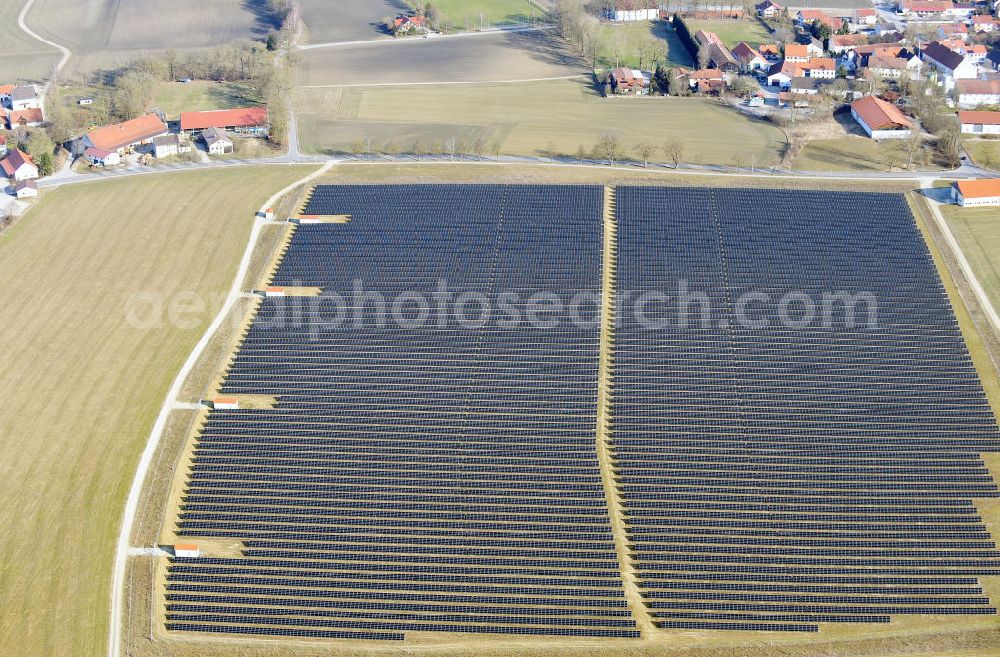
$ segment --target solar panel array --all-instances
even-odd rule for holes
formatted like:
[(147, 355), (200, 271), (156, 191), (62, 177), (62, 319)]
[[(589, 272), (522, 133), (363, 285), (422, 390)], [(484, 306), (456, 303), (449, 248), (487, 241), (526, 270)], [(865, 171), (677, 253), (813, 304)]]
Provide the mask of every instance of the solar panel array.
[[(997, 427), (930, 256), (902, 196), (852, 193), (618, 187), (618, 281), (615, 347), (613, 451), (642, 590), (661, 628), (814, 631), (821, 622), (887, 622), (893, 614), (995, 614), (976, 576), (1000, 574), (1000, 556), (971, 500), (998, 494), (979, 453), (1000, 450)], [(853, 325), (841, 297), (823, 297), (841, 292), (859, 295)], [(644, 295), (655, 290), (672, 296), (669, 300)], [(816, 317), (807, 322), (809, 302), (816, 305)]]
[[(604, 497), (595, 444), (599, 323), (539, 327), (511, 319), (529, 312), (529, 294), (598, 294), (601, 284), (602, 188), (503, 186), (319, 186), (304, 209), (307, 214), (352, 216), (348, 224), (311, 224), (298, 227), (272, 284), (323, 289), (319, 298), (271, 297), (264, 300), (225, 378), (222, 393), (278, 396), (274, 409), (213, 410), (198, 437), (177, 531), (190, 539), (237, 539), (246, 545), (242, 556), (173, 559), (167, 577), (167, 628), (176, 630), (256, 635), (397, 640), (414, 631), (598, 637), (636, 637), (635, 623), (626, 605)], [(477, 293), (498, 313), (484, 320), (475, 302), (463, 308), (454, 300), (421, 324), (421, 299), (435, 299), (442, 279), (453, 293)]]

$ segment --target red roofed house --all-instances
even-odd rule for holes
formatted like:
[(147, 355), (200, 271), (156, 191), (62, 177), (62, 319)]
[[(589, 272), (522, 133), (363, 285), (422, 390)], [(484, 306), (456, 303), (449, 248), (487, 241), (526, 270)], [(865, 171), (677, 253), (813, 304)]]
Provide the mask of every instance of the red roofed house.
[(793, 78), (800, 77), (804, 77), (800, 64), (787, 60), (773, 64), (769, 70), (767, 76), (767, 84), (770, 86), (778, 86), (783, 89), (789, 89)]
[(961, 132), (968, 134), (987, 134), (1000, 135), (1000, 111), (960, 111), (957, 113), (961, 127)]
[(778, 45), (773, 43), (767, 44), (758, 44), (756, 49), (760, 54), (762, 56), (770, 62), (776, 61), (782, 59), (781, 51)]
[(875, 96), (867, 96), (852, 102), (851, 107), (852, 115), (870, 137), (876, 139), (906, 138), (910, 136), (912, 124), (902, 113), (899, 108)]
[(6, 135), (0, 135), (0, 157), (6, 156), (7, 152), (7, 139)]
[(0, 102), (5, 103), (9, 103), (11, 99), (11, 94), (16, 85), (12, 84), (6, 84), (4, 85), (0, 85)]
[(877, 24), (877, 11), (873, 8), (861, 8), (854, 11), (852, 22), (856, 25), (873, 25)]
[(803, 24), (809, 24), (817, 20), (821, 20), (827, 17), (827, 15), (823, 10), (817, 9), (801, 9), (796, 15), (796, 19)]
[(239, 133), (266, 134), (268, 130), (268, 115), (266, 107), (251, 107), (234, 109), (192, 112), (182, 112), (180, 116), (180, 127), (183, 132), (195, 132), (211, 127), (229, 130)]
[(398, 36), (412, 32), (426, 32), (428, 29), (425, 16), (399, 16), (394, 19), (392, 30), (393, 34)]
[(92, 147), (122, 154), (128, 149), (136, 145), (148, 142), (154, 138), (168, 132), (166, 124), (156, 114), (150, 113), (125, 122), (104, 126), (86, 133), (78, 142), (75, 149), (78, 153)]
[(968, 28), (965, 24), (958, 22), (953, 23), (948, 23), (938, 26), (938, 34), (941, 39), (959, 39), (964, 40), (968, 38)]
[(828, 50), (832, 53), (839, 54), (858, 46), (867, 44), (868, 40), (867, 35), (861, 34), (847, 34), (839, 35), (835, 34), (829, 38)]
[(120, 155), (115, 151), (111, 151), (95, 147), (89, 147), (84, 150), (83, 157), (93, 164), (108, 167), (120, 164)]
[(976, 15), (971, 18), (971, 20), (973, 31), (978, 32), (990, 33), (994, 31), (1000, 30), (1000, 20), (992, 16), (984, 15)]
[(836, 76), (836, 63), (834, 59), (828, 58), (817, 57), (811, 58), (806, 62), (798, 64), (799, 68), (803, 71), (806, 77), (829, 79), (834, 79)]
[(915, 15), (921, 17), (939, 16), (951, 10), (954, 4), (949, 0), (900, 0), (896, 3), (901, 13), (907, 15)]
[(618, 95), (645, 95), (648, 91), (650, 81), (641, 71), (624, 67), (615, 68), (611, 73), (611, 85), (614, 93)]
[(786, 44), (784, 51), (784, 59), (788, 62), (806, 62), (810, 57), (807, 46), (802, 44)]
[(981, 105), (1000, 105), (1000, 79), (985, 80), (971, 79), (964, 79), (956, 81), (956, 94), (958, 98), (958, 107), (965, 109), (974, 108)]
[(952, 198), (959, 205), (965, 207), (988, 206), (995, 206), (1000, 205), (1000, 178), (957, 181), (952, 186)]
[(0, 161), (0, 167), (6, 177), (15, 181), (15, 182), (24, 180), (33, 179), (38, 177), (38, 170), (29, 156), (19, 149), (15, 149), (6, 156), (6, 158)]
[(31, 109), (16, 110), (9, 113), (7, 118), (9, 129), (13, 130), (18, 127), (36, 127), (41, 125), (44, 121), (43, 113), (41, 108), (29, 108)]
[(741, 42), (732, 49), (731, 53), (739, 63), (740, 71), (744, 73), (749, 73), (768, 69), (771, 65), (769, 61), (762, 56), (757, 50), (745, 42)]

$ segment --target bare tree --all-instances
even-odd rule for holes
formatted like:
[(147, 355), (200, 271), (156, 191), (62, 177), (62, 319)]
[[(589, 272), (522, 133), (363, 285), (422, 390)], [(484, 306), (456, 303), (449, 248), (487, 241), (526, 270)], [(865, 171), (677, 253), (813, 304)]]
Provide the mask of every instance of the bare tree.
[(643, 162), (643, 167), (646, 168), (649, 160), (655, 152), (656, 149), (650, 144), (644, 141), (639, 143), (635, 148), (635, 151)]
[(683, 140), (676, 136), (670, 136), (664, 143), (662, 147), (665, 154), (672, 162), (675, 169), (679, 168), (679, 165), (684, 156), (685, 150), (685, 144)]
[(912, 168), (914, 162), (914, 158), (921, 150), (923, 146), (923, 141), (922, 137), (915, 127), (913, 128), (909, 137), (906, 143), (907, 160), (906, 167), (908, 170)]
[(745, 157), (742, 151), (736, 150), (738, 151), (734, 152), (732, 157), (736, 172), (739, 173), (743, 164)]
[(597, 153), (608, 160), (610, 165), (614, 165), (616, 161), (621, 157), (622, 152), (622, 148), (620, 140), (616, 135), (609, 133), (605, 133), (600, 138), (597, 145)]
[(895, 143), (889, 143), (884, 146), (883, 151), (883, 156), (887, 167), (887, 171), (891, 172), (898, 162), (898, 152)]

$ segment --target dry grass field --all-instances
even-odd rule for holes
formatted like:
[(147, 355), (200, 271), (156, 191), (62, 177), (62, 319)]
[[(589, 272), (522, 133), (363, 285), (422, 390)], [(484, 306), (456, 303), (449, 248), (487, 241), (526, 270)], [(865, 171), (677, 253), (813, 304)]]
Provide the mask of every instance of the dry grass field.
[(407, 12), (408, 8), (402, 0), (301, 0), (302, 16), (307, 29), (308, 41), (312, 43), (364, 40), (390, 37), (382, 28), (382, 19)]
[(165, 112), (168, 120), (178, 119), (181, 111), (199, 111), (251, 106), (257, 105), (252, 89), (246, 84), (235, 82), (222, 83), (200, 80), (195, 80), (188, 83), (172, 82), (160, 83), (153, 98), (152, 106)]
[(69, 48), (74, 56), (67, 65), (67, 73), (80, 72), (123, 64), (133, 57), (150, 51), (181, 50), (219, 45), (243, 37), (259, 38), (272, 28), (263, 11), (263, 0), (172, 0), (168, 4), (155, 0), (37, 0), (27, 18), (27, 23), (37, 32)]
[[(185, 304), (183, 293), (191, 293), (213, 306), (227, 290), (249, 233), (252, 214), (268, 195), (312, 168), (282, 166), (157, 175), (68, 186), (44, 193), (37, 206), (0, 240), (0, 316), (5, 341), (0, 352), (0, 396), (0, 491), (6, 500), (0, 515), (2, 562), (0, 580), (0, 655), (97, 657), (104, 654), (107, 631), (110, 577), (120, 517), (137, 460), (170, 382), (211, 319), (214, 309), (177, 315), (183, 322), (138, 329), (128, 319), (131, 298), (140, 293)], [(146, 318), (152, 305), (135, 309)]]
[[(651, 39), (658, 42), (666, 42), (666, 64), (671, 67), (677, 66), (692, 67), (695, 62), (680, 41), (675, 30), (665, 21), (650, 22), (642, 21), (625, 23), (602, 23), (600, 33), (599, 65), (613, 67), (617, 64), (639, 67), (639, 58), (638, 47), (643, 40)], [(616, 51), (621, 55), (621, 59), (616, 62)]]
[(31, 37), (20, 29), (17, 24), (17, 17), (24, 4), (24, 0), (6, 0), (0, 4), (0, 24), (4, 25), (3, 46), (0, 52), (0, 84), (31, 80), (40, 81), (47, 77), (51, 69), (57, 62), (59, 58), (58, 52), (47, 45)]
[(316, 152), (347, 151), (356, 141), (371, 138), (377, 147), (389, 140), (408, 152), (418, 140), (424, 148), (451, 139), (499, 144), (502, 153), (515, 155), (576, 154), (581, 145), (589, 153), (603, 133), (616, 133), (629, 153), (641, 142), (650, 141), (657, 148), (654, 161), (665, 161), (660, 146), (667, 137), (677, 135), (687, 143), (686, 162), (731, 165), (736, 152), (742, 153), (744, 165), (752, 158), (758, 167), (777, 162), (785, 142), (782, 132), (769, 123), (751, 120), (716, 102), (699, 98), (601, 98), (587, 80), (562, 80), (534, 83), (300, 90), (296, 109), (302, 147)]
[(299, 81), (304, 87), (440, 82), (454, 82), (516, 80), (586, 74), (586, 66), (574, 57), (562, 43), (548, 32), (500, 34), (470, 38), (429, 40), (413, 39), (378, 45), (362, 45), (308, 50), (304, 52)]
[(1000, 230), (997, 225), (999, 212), (996, 207), (966, 208), (948, 204), (942, 207), (942, 212), (977, 277), (989, 296), (995, 308), (1000, 309)]

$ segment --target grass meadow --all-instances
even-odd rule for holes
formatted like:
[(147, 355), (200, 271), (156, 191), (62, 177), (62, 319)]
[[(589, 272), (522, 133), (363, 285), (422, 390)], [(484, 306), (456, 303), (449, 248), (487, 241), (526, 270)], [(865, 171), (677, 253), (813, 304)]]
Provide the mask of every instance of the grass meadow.
[(176, 314), (182, 325), (168, 322), (157, 328), (138, 328), (127, 319), (136, 294), (146, 295), (137, 312), (144, 318), (155, 317), (156, 299), (181, 299), (184, 292), (217, 304), (229, 286), (249, 234), (254, 211), (271, 193), (311, 170), (311, 166), (243, 168), (147, 176), (72, 185), (44, 192), (37, 205), (0, 240), (0, 319), (4, 327), (4, 343), (0, 353), (0, 396), (0, 492), (6, 500), (0, 513), (3, 566), (0, 570), (0, 654), (39, 657), (54, 655), (97, 657), (106, 650), (111, 572), (121, 514), (136, 464), (169, 385), (216, 310)]
[(419, 141), (425, 147), (452, 139), (470, 142), (479, 139), (508, 155), (575, 155), (581, 147), (590, 152), (603, 133), (615, 133), (628, 151), (641, 142), (650, 142), (658, 148), (653, 161), (666, 161), (659, 147), (669, 136), (678, 136), (686, 143), (686, 163), (730, 164), (737, 149), (748, 163), (752, 155), (757, 167), (777, 162), (785, 142), (782, 132), (769, 123), (750, 120), (715, 101), (698, 98), (602, 98), (587, 80), (561, 80), (533, 83), (300, 90), (296, 110), (302, 147), (315, 152), (341, 152), (349, 150), (356, 141), (370, 139), (378, 146), (390, 140), (406, 153)]

